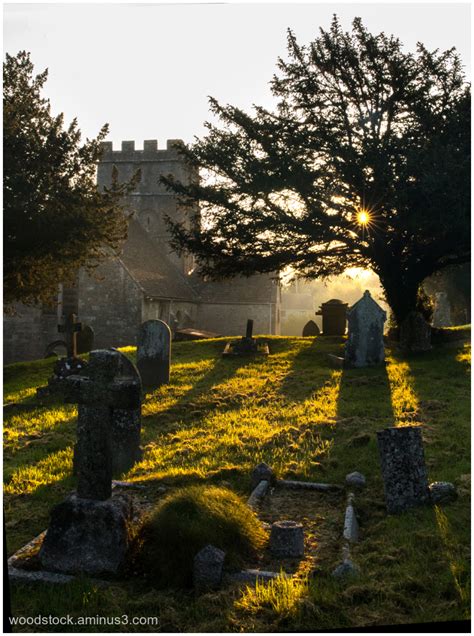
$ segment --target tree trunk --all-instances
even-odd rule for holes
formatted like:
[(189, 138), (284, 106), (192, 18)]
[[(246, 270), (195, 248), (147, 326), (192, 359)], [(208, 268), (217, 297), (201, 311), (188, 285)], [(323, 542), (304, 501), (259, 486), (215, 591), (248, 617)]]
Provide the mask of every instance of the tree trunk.
[(391, 276), (389, 277), (382, 277), (381, 275), (380, 279), (386, 295), (386, 299), (393, 313), (398, 328), (410, 312), (416, 310), (418, 290), (421, 281), (412, 281), (408, 284), (400, 278)]

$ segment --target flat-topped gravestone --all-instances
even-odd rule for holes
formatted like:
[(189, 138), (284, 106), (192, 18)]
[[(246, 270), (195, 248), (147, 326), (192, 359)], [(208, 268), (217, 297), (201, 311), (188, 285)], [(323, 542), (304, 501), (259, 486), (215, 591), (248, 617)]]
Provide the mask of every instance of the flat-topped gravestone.
[(420, 353), (431, 349), (431, 326), (427, 323), (422, 314), (416, 311), (410, 312), (402, 323), (400, 329), (400, 346), (402, 350), (408, 353)]
[(303, 337), (307, 337), (316, 336), (320, 334), (320, 330), (317, 324), (312, 320), (311, 320), (306, 323), (306, 324), (303, 329), (302, 335)]
[(372, 298), (369, 291), (365, 291), (363, 297), (358, 301), (347, 311), (348, 329), (348, 339), (345, 347), (344, 362), (345, 367), (362, 367), (380, 364), (385, 358), (383, 335), (384, 324), (386, 319), (386, 313)]
[(139, 331), (137, 342), (137, 366), (144, 387), (155, 388), (168, 383), (170, 378), (171, 340), (171, 331), (168, 325), (164, 322), (160, 320), (149, 320), (142, 324)]
[(427, 503), (430, 498), (427, 474), (424, 457), (421, 431), (420, 427), (401, 427), (397, 428), (388, 428), (377, 432), (377, 438), (384, 484), (385, 498), (387, 510), (390, 514), (399, 513), (413, 507)]

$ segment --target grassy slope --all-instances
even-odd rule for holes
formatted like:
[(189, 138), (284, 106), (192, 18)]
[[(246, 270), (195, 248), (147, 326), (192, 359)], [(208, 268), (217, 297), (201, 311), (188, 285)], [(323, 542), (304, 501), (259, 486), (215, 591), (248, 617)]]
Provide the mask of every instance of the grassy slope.
[[(171, 384), (147, 395), (143, 407), (143, 444), (146, 456), (126, 477), (153, 485), (227, 482), (240, 494), (248, 493), (250, 469), (261, 460), (273, 465), (279, 476), (342, 482), (346, 473), (359, 469), (368, 478), (368, 490), (359, 498), (362, 538), (353, 555), (364, 575), (348, 586), (336, 585), (323, 570), (309, 584), (280, 582), (268, 590), (224, 591), (196, 599), (181, 592), (159, 592), (143, 589), (139, 582), (119, 583), (107, 589), (97, 589), (85, 580), (61, 589), (13, 587), (13, 608), (16, 615), (48, 614), (158, 616), (162, 631), (277, 631), (405, 622), (454, 620), (466, 617), (469, 610), (468, 590), (470, 521), (469, 491), (470, 452), (469, 345), (438, 348), (425, 355), (402, 360), (389, 352), (386, 368), (341, 371), (329, 368), (325, 353), (340, 353), (342, 345), (331, 339), (275, 338), (270, 339), (271, 356), (266, 358), (234, 360), (221, 359), (223, 340), (174, 344)], [(10, 365), (5, 371), (5, 402), (22, 402), (5, 414), (4, 458), (7, 537), (10, 554), (47, 526), (49, 508), (75, 487), (71, 473), (72, 446), (75, 435), (75, 407), (56, 403), (40, 407), (32, 405), (34, 388), (44, 383), (51, 371), (52, 361)], [(375, 432), (394, 423), (422, 423), (430, 480), (454, 480), (461, 494), (457, 502), (443, 508), (425, 508), (391, 518), (385, 514)], [(129, 624), (115, 630), (133, 630)], [(133, 358), (133, 348), (124, 350)]]

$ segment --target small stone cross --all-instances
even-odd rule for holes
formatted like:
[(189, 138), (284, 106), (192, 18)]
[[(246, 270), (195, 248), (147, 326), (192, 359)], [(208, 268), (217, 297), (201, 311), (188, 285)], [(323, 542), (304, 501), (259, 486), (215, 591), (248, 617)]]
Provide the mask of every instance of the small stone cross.
[(124, 409), (131, 408), (140, 403), (140, 386), (132, 379), (118, 377), (121, 366), (120, 352), (108, 350), (95, 350), (90, 353), (90, 360), (87, 369), (87, 376), (69, 376), (66, 381), (68, 386), (66, 401), (79, 404), (77, 431), (77, 453), (78, 461), (77, 470), (78, 476), (77, 497), (96, 500), (105, 500), (111, 497), (112, 483), (112, 451), (111, 436), (113, 409)]
[(253, 329), (253, 321), (252, 319), (248, 319), (247, 322), (246, 332), (246, 336), (244, 336), (248, 339), (252, 339)]
[(65, 337), (67, 352), (67, 357), (77, 357), (77, 333), (82, 330), (82, 323), (76, 321), (76, 316), (73, 312), (62, 318), (64, 321), (62, 325), (58, 325), (58, 333), (65, 333)]

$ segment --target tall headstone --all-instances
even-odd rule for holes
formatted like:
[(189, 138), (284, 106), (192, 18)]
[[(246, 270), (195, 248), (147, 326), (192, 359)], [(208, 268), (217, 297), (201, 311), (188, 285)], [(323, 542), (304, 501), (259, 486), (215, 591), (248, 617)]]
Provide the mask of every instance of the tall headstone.
[(448, 327), (452, 325), (451, 318), (451, 308), (448, 297), (446, 292), (437, 292), (435, 295), (435, 302), (432, 322), (433, 326), (439, 328), (444, 327)]
[(345, 347), (344, 364), (348, 367), (365, 367), (382, 363), (385, 358), (383, 335), (384, 324), (386, 319), (386, 313), (372, 298), (369, 291), (365, 291), (363, 297), (352, 306), (347, 312), (348, 328), (348, 339)]
[(39, 557), (43, 567), (49, 570), (66, 573), (115, 574), (124, 561), (128, 545), (128, 532), (127, 525), (132, 513), (130, 502), (120, 497), (112, 497), (112, 455), (111, 432), (113, 408), (127, 409), (137, 402), (137, 383), (125, 378), (117, 378), (120, 368), (120, 355), (117, 351), (105, 350), (92, 351), (86, 376), (70, 376), (66, 381), (69, 387), (68, 401), (79, 403), (77, 434), (77, 471), (78, 475), (77, 492), (53, 508), (49, 527), (39, 553)]
[(399, 343), (402, 350), (408, 353), (419, 353), (427, 351), (431, 349), (431, 326), (427, 323), (422, 314), (416, 311), (412, 311), (407, 316), (400, 326), (400, 339)]
[(306, 323), (306, 324), (303, 329), (302, 335), (303, 337), (307, 337), (316, 336), (320, 334), (320, 330), (317, 324), (312, 320), (311, 320)]
[(70, 313), (65, 317), (63, 317), (63, 323), (58, 326), (58, 332), (64, 334), (68, 358), (75, 357), (77, 356), (77, 333), (81, 331), (82, 327), (82, 323), (78, 322), (74, 313)]
[(384, 484), (385, 498), (388, 513), (393, 514), (399, 513), (413, 507), (427, 503), (430, 499), (427, 474), (425, 463), (421, 431), (420, 427), (400, 427), (398, 428), (388, 428), (377, 432), (377, 438)]
[(169, 383), (170, 375), (171, 345), (171, 331), (168, 325), (164, 322), (160, 320), (149, 320), (142, 324), (139, 331), (137, 342), (137, 366), (144, 387), (156, 388), (164, 384)]
[(79, 354), (88, 353), (93, 350), (94, 346), (94, 330), (89, 325), (85, 325), (82, 330), (77, 333), (77, 353)]
[(141, 423), (141, 398), (142, 388), (140, 375), (137, 368), (130, 359), (122, 353), (118, 352), (120, 356), (119, 378), (127, 379), (138, 387), (132, 401), (124, 408), (113, 408), (111, 431), (112, 471), (114, 475), (120, 473), (128, 471), (134, 464), (142, 459), (143, 453), (140, 445)]

